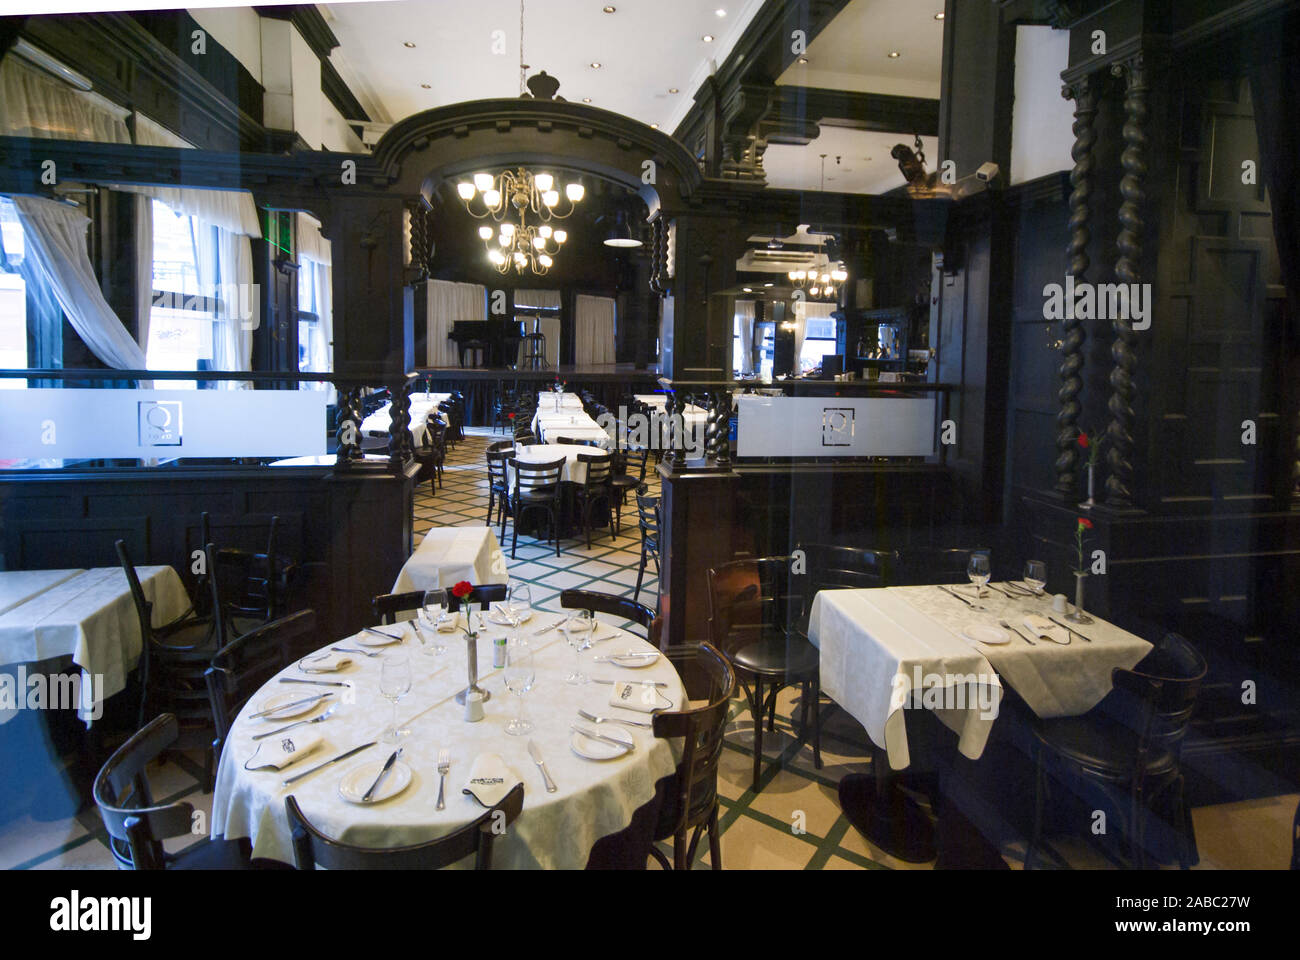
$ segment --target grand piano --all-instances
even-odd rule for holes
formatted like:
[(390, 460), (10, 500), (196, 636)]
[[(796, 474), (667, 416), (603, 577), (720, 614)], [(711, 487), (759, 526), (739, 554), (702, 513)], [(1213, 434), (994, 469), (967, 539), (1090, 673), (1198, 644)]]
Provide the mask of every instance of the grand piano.
[[(520, 344), (524, 335), (523, 321), (504, 318), (490, 318), (483, 321), (454, 321), (447, 337), (457, 343), (460, 366), (465, 367), (469, 358), (471, 366), (505, 367), (514, 368), (517, 362)], [(474, 351), (480, 351), (481, 361), (476, 362)]]

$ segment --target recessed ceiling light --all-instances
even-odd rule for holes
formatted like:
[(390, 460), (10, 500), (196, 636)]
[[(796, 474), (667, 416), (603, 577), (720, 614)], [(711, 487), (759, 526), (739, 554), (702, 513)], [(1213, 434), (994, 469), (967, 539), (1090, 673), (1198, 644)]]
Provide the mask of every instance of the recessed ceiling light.
[(715, 9), (715, 15), (720, 18), (725, 17), (726, 15), (726, 10), (721, 8)]
[(742, 290), (746, 293), (751, 293), (753, 292), (753, 288), (749, 287), (743, 287)]
[(415, 48), (416, 44), (408, 41), (403, 43), (404, 47), (409, 48)]
[(599, 62), (592, 62), (588, 65), (593, 69), (600, 69), (603, 65)]
[(616, 7), (612, 5), (607, 5), (603, 7), (603, 12), (607, 14), (612, 14), (616, 12)]
[(809, 63), (809, 59), (802, 56), (798, 58), (798, 63), (803, 64)]
[(941, 21), (945, 19), (945, 12), (939, 12), (934, 15), (934, 20)]
[(888, 57), (892, 59), (896, 59), (901, 57), (901, 53), (898, 51), (892, 51), (888, 53)]
[(679, 88), (673, 87), (674, 88), (669, 88), (668, 92), (671, 94), (675, 94), (679, 92)]
[(582, 97), (582, 102), (586, 103), (590, 103), (592, 102), (592, 98), (588, 97), (584, 97), (583, 99)]
[(420, 85), (422, 89), (431, 89), (431, 85), (427, 83), (422, 83)]
[(703, 42), (707, 43), (711, 43), (715, 39), (713, 35), (705, 34), (702, 38)]
[(765, 289), (766, 288), (772, 288), (775, 284), (771, 282), (768, 282), (764, 284)]

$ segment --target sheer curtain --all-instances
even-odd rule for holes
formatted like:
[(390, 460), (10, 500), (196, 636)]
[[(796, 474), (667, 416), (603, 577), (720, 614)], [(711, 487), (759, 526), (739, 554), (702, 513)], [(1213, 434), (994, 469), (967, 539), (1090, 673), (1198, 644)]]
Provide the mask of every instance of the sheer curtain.
[(749, 300), (735, 300), (735, 321), (739, 336), (739, 367), (733, 361), (733, 369), (738, 369), (743, 374), (753, 374), (753, 349), (754, 329), (756, 313), (755, 301)]
[[(136, 308), (137, 340), (141, 350), (147, 357), (152, 314), (154, 237), (153, 224), (153, 204), (151, 198), (138, 194), (134, 199), (134, 208), (136, 232)], [(151, 389), (154, 385), (152, 381), (140, 381), (140, 389)]]
[(0, 135), (115, 143), (131, 143), (131, 138), (125, 121), (130, 112), (93, 93), (78, 90), (9, 54), (0, 61)]
[(820, 319), (829, 318), (838, 307), (836, 303), (826, 303), (810, 302), (803, 300), (795, 300), (794, 305), (795, 325), (795, 373), (798, 374), (802, 369), (802, 352), (807, 332), (807, 320), (812, 319)]
[(575, 300), (575, 365), (580, 366), (603, 364), (615, 363), (615, 321), (616, 307), (614, 299), (584, 295), (578, 295)]
[[(309, 361), (311, 371), (321, 373), (333, 371), (332, 285), (332, 247), (330, 241), (324, 238), (320, 231), (320, 222), (306, 213), (298, 212), (296, 216), (296, 234), (298, 255), (305, 265), (312, 264), (311, 279), (320, 335), (315, 340)], [(327, 390), (327, 402), (334, 402), (334, 387), (330, 383), (304, 384), (307, 388)]]
[(86, 232), (89, 221), (79, 210), (55, 201), (31, 197), (14, 197), (13, 201), (24, 230), (26, 241), (72, 327), (96, 356), (108, 366), (118, 369), (145, 369), (145, 352), (130, 334), (104, 298), (90, 261), (86, 243)]
[[(514, 294), (514, 301), (517, 313), (522, 312), (526, 313), (529, 308), (545, 308), (557, 311), (562, 307), (560, 290), (524, 289), (515, 289)], [(539, 316), (538, 330), (546, 337), (546, 359), (552, 367), (559, 366), (562, 326), (558, 312), (550, 315)], [(527, 322), (525, 332), (532, 332), (532, 318), (524, 317)]]
[[(223, 371), (250, 371), (253, 333), (260, 320), (260, 293), (252, 282), (252, 263), (251, 240), (246, 236), (196, 220), (196, 264), (199, 288), (206, 294), (215, 293), (217, 301), (216, 318), (213, 335), (213, 369)], [(252, 383), (245, 381), (218, 381), (220, 389), (250, 389)]]
[(453, 321), (486, 321), (486, 289), (483, 285), (439, 280), (429, 280), (427, 290), (427, 365), (431, 367), (448, 367), (457, 366), (459, 362), (455, 345), (448, 337)]

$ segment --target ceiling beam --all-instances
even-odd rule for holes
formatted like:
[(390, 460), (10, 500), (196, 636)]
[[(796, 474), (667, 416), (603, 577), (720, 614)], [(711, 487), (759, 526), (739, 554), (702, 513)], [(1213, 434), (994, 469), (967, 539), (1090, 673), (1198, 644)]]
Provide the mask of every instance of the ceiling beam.
[(910, 133), (925, 136), (937, 136), (939, 127), (939, 100), (933, 99), (783, 85), (774, 88), (770, 107), (760, 124), (760, 133), (768, 142), (803, 145), (817, 138), (822, 124), (868, 131)]

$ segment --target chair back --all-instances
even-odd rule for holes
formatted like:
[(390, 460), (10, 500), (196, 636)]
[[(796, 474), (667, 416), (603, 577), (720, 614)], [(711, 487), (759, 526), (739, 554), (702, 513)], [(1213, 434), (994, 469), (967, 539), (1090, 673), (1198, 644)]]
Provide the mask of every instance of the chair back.
[(353, 845), (326, 836), (307, 820), (293, 795), (285, 799), (286, 812), (291, 828), (296, 864), (300, 870), (310, 870), (318, 866), (333, 870), (417, 870), (440, 869), (473, 855), (476, 869), (490, 869), (493, 839), (515, 821), (522, 809), (525, 786), (520, 782), (499, 803), (468, 824), (441, 838), (423, 843), (399, 847), (371, 848)]
[(573, 446), (585, 446), (600, 447), (600, 442), (596, 440), (575, 438), (556, 435), (547, 442), (558, 444)]
[(506, 460), (514, 476), (513, 489), (516, 497), (522, 492), (553, 493), (558, 499), (559, 493), (559, 486), (567, 459), (562, 457), (558, 460), (541, 463), (529, 463), (521, 461), (512, 456)]
[(801, 599), (790, 592), (791, 558), (786, 555), (730, 561), (708, 571), (710, 614), (709, 625), (710, 641), (725, 653), (729, 654), (774, 629), (783, 631), (799, 622), (802, 606)]
[(961, 584), (968, 582), (967, 569), (972, 552), (986, 552), (980, 548), (908, 548), (897, 550), (897, 568), (896, 585)]
[(897, 556), (896, 552), (817, 543), (800, 544), (795, 549), (803, 553), (802, 576), (795, 572), (796, 584), (801, 588), (804, 613), (810, 615), (814, 597), (819, 590), (849, 588), (861, 589), (891, 586), (897, 574)]
[(499, 440), (489, 444), (486, 449), (487, 453), (498, 453), (504, 451), (512, 451), (516, 443), (511, 440)]
[[(498, 490), (505, 490), (508, 486), (508, 480), (507, 461), (514, 456), (514, 445), (504, 440), (505, 447), (499, 447), (496, 443), (489, 447), (486, 453), (486, 459), (489, 482), (492, 487)], [(498, 446), (495, 451), (492, 446)]]
[(147, 600), (128, 552), (125, 539), (117, 539), (114, 544), (128, 584), (139, 623), (143, 648), (146, 652), (153, 636), (152, 625), (152, 604)]
[(644, 482), (649, 453), (648, 448), (643, 446), (633, 446), (622, 449), (617, 455), (616, 470), (620, 475), (635, 476), (638, 482)]
[(408, 611), (418, 611), (423, 605), (424, 591), (417, 590), (403, 593), (379, 595), (373, 597), (371, 602), (372, 612), (376, 621), (380, 625), (386, 625), (397, 621), (400, 613)]
[(92, 794), (110, 838), (110, 850), (121, 867), (132, 869), (164, 869), (163, 840), (192, 833), (193, 805), (184, 801), (158, 805), (153, 800), (146, 773), (148, 765), (178, 740), (178, 726), (175, 716), (163, 713), (137, 732), (112, 754), (99, 771), (94, 781)]
[(1169, 633), (1132, 671), (1117, 668), (1112, 671), (1112, 682), (1115, 688), (1126, 691), (1136, 697), (1142, 704), (1138, 726), (1141, 753), (1163, 749), (1178, 757), (1202, 683), (1207, 672), (1207, 660), (1187, 640), (1177, 633)]
[(560, 601), (562, 609), (584, 609), (596, 613), (603, 613), (635, 622), (648, 630), (656, 615), (652, 609), (626, 597), (589, 590), (569, 589), (561, 592)]
[(235, 717), (250, 697), (275, 675), (289, 665), (291, 648), (295, 641), (316, 632), (316, 618), (314, 610), (306, 609), (263, 625), (233, 640), (218, 651), (204, 674), (216, 733), (213, 752), (218, 756)]
[(609, 453), (602, 454), (577, 454), (577, 462), (587, 465), (583, 486), (587, 492), (591, 492), (597, 488), (607, 487), (612, 476), (612, 458)]
[(653, 550), (657, 552), (660, 520), (659, 514), (660, 498), (646, 495), (641, 491), (645, 488), (644, 483), (638, 490), (636, 501), (638, 513), (638, 524), (641, 531), (643, 542)]
[[(659, 834), (677, 833), (680, 829), (706, 823), (717, 805), (717, 771), (722, 751), (729, 704), (737, 685), (736, 673), (729, 660), (712, 644), (705, 642), (698, 645), (670, 646), (664, 652), (682, 676), (689, 699), (707, 701), (694, 709), (654, 714), (653, 731), (656, 738), (683, 738), (683, 753), (677, 768), (667, 817), (661, 815)], [(687, 863), (693, 856), (695, 842), (693, 838)]]

